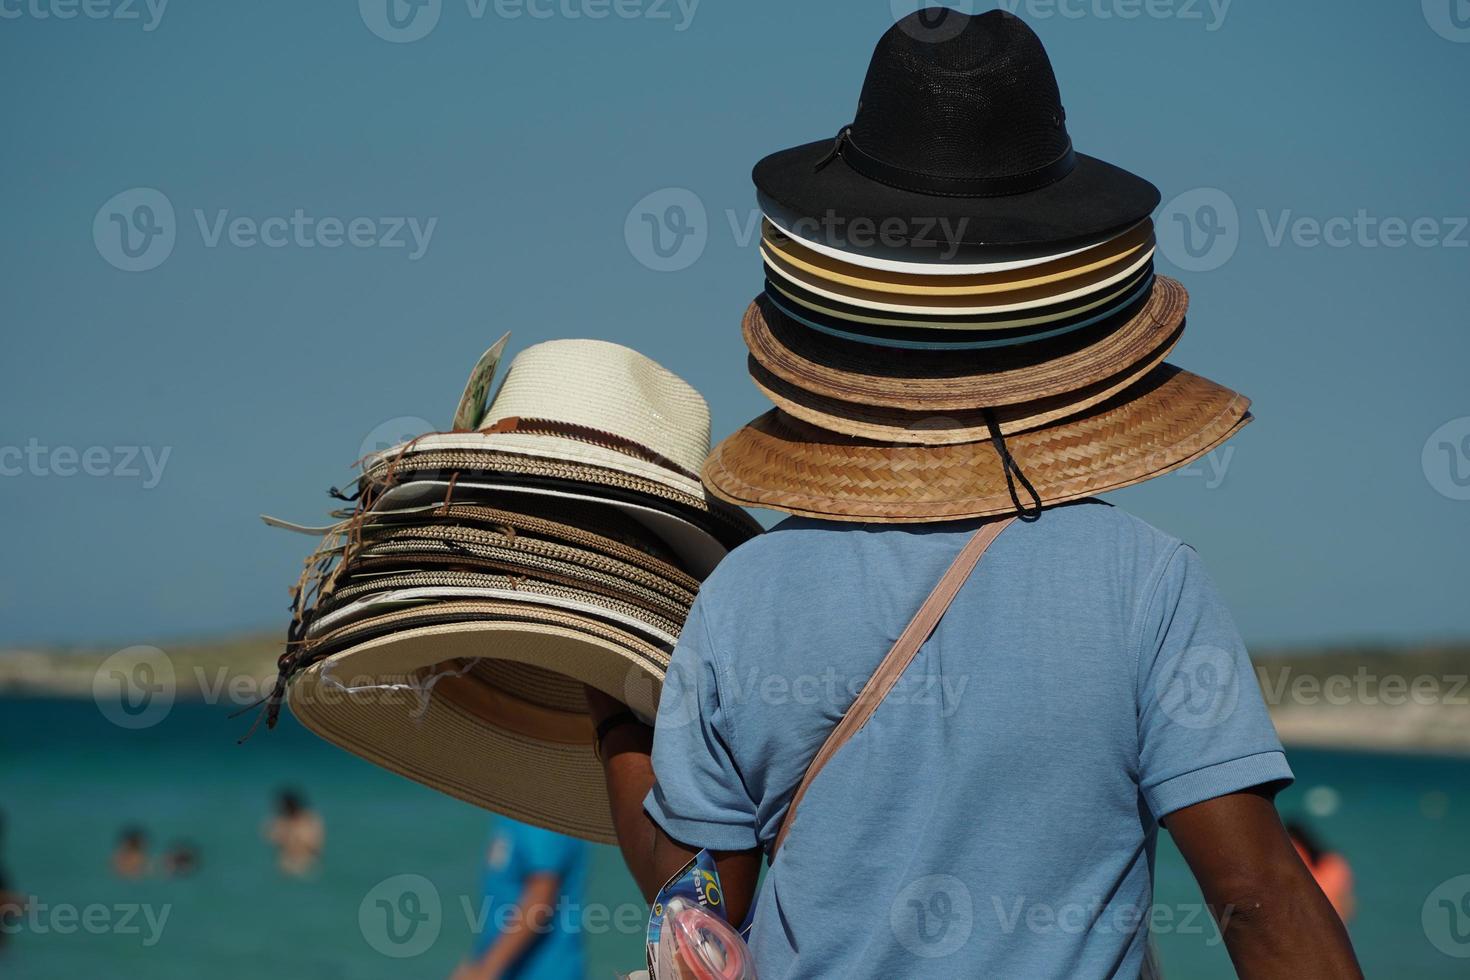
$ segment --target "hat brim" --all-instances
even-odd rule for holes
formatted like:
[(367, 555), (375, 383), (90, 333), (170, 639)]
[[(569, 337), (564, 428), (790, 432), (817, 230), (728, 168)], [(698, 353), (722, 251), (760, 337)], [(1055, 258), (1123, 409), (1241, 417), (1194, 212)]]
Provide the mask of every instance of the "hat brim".
[(818, 332), (788, 318), (766, 298), (758, 297), (748, 308), (742, 323), (745, 342), (755, 360), (774, 376), (798, 388), (829, 399), (909, 411), (934, 412), (1004, 406), (1058, 396), (1117, 376), (1176, 340), (1187, 310), (1188, 294), (1177, 281), (1159, 275), (1145, 300), (1114, 318), (1055, 338), (1007, 347), (975, 351), (913, 350), (892, 357), (869, 345)]
[(941, 413), (879, 408), (821, 397), (773, 376), (751, 357), (747, 364), (755, 385), (779, 408), (794, 417), (831, 431), (884, 442), (939, 445), (981, 441), (991, 438), (990, 421), (1006, 437), (1073, 416), (1108, 399), (1145, 377), (1167, 357), (1182, 334), (1182, 327), (1148, 357), (1115, 376), (1062, 395), (988, 409), (967, 409)]
[(1081, 286), (1096, 285), (1107, 276), (1109, 271), (1136, 265), (1135, 259), (1154, 249), (1152, 221), (1144, 220), (1127, 231), (1100, 244), (1059, 259), (1004, 272), (966, 275), (907, 272), (895, 273), (874, 270), (823, 254), (780, 232), (767, 222), (763, 227), (760, 249), (771, 261), (813, 281), (861, 291), (864, 295), (885, 294), (909, 298), (952, 296), (958, 297), (1016, 293), (1039, 289), (1047, 295), (1064, 298)]
[(953, 317), (984, 316), (1031, 311), (1064, 303), (1079, 302), (1106, 295), (1152, 266), (1153, 250), (1151, 245), (1147, 250), (1129, 256), (1124, 260), (1092, 273), (1069, 280), (1064, 288), (1042, 286), (987, 294), (923, 296), (849, 287), (812, 276), (785, 264), (762, 248), (767, 279), (790, 284), (822, 300), (882, 313), (924, 316), (940, 315)]
[(564, 703), (552, 709), (494, 689), (484, 682), (446, 668), (432, 687), (422, 682), (423, 672), (450, 663), (492, 660), (525, 665), (595, 687), (629, 705), (642, 718), (654, 717), (664, 672), (634, 652), (637, 647), (550, 623), (502, 621), (462, 623), (403, 630), (349, 648), (307, 668), (293, 681), (287, 702), (298, 719), (317, 735), (377, 765), (469, 803), (563, 834), (604, 843), (616, 843), (602, 769), (593, 752), (591, 719)]
[(701, 579), (708, 575), (731, 548), (759, 532), (759, 526), (742, 513), (719, 504), (721, 512), (744, 523), (726, 524), (717, 520), (703, 498), (684, 500), (685, 506), (655, 506), (664, 502), (623, 492), (613, 481), (605, 480), (603, 470), (582, 469), (577, 480), (554, 484), (555, 476), (535, 481), (487, 470), (464, 480), (408, 473), (402, 482), (387, 488), (374, 500), (374, 509), (431, 508), (443, 503), (448, 496), (454, 503), (488, 499), (498, 505), (506, 505), (506, 495), (530, 495), (609, 506), (638, 521), (677, 555), (686, 572)]
[(861, 218), (877, 229), (886, 225), (906, 229), (892, 236), (895, 240), (981, 246), (1065, 246), (1123, 230), (1150, 214), (1160, 202), (1159, 190), (1148, 181), (1121, 168), (1085, 154), (1077, 154), (1075, 167), (1067, 176), (1038, 189), (1015, 195), (988, 197), (929, 196), (885, 185), (854, 171), (839, 154), (821, 167), (817, 166), (832, 150), (833, 140), (828, 138), (773, 153), (756, 164), (752, 175), (757, 189), (799, 219), (847, 223)]
[[(718, 444), (705, 466), (704, 481), (714, 494), (732, 503), (827, 519), (859, 519), (880, 522), (921, 522), (1000, 515), (1015, 511), (1000, 457), (992, 441), (937, 446), (888, 443), (842, 435), (811, 425), (776, 408)], [(1074, 417), (1006, 439), (1008, 450), (1046, 507), (1135, 484), (1183, 466), (1224, 442), (1249, 421), (1249, 400), (1236, 392), (1164, 363), (1142, 380), (1102, 404)]]

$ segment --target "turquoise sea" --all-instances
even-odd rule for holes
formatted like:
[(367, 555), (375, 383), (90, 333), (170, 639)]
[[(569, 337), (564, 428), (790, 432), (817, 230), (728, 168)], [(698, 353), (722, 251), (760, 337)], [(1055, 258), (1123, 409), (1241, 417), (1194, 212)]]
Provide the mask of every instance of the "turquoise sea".
[[(25, 980), (144, 977), (154, 980), (446, 977), (467, 947), (479, 900), (474, 887), (487, 827), (484, 813), (379, 770), (313, 737), (285, 716), (279, 728), (236, 746), (250, 719), (228, 720), (223, 708), (179, 703), (161, 724), (137, 732), (116, 728), (88, 701), (0, 700), (0, 806), (6, 818), (2, 860), (16, 889), (33, 896), (36, 909), (0, 949), (0, 976)], [(1470, 760), (1298, 751), (1291, 754), (1299, 781), (1280, 801), (1286, 813), (1320, 812), (1312, 823), (1353, 863), (1358, 883), (1358, 915), (1351, 930), (1368, 976), (1426, 980), (1470, 975), (1470, 954), (1470, 920), (1460, 923), (1454, 902), (1427, 901), (1437, 885), (1470, 872)], [(1168, 977), (1205, 978), (1233, 976), (1212, 928), (1198, 915), (1199, 895), (1177, 853), (1165, 842), (1160, 846), (1156, 922), (1173, 923), (1156, 935)], [(595, 977), (635, 967), (640, 959), (639, 900), (614, 850), (598, 847), (585, 921)], [(276, 787), (299, 785), (327, 822), (327, 849), (320, 874), (306, 881), (282, 879), (260, 834)], [(188, 879), (120, 881), (108, 874), (108, 856), (117, 831), (128, 822), (146, 826), (156, 845), (187, 837), (203, 853), (200, 873)], [(394, 944), (360, 911), (404, 879), (440, 911), (410, 943)], [(1470, 913), (1470, 900), (1452, 895)]]

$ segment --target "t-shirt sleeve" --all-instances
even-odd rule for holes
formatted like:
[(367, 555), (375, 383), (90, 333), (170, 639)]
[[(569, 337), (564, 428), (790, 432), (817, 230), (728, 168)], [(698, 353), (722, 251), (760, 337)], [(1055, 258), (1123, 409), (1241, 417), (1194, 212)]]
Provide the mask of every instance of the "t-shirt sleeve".
[(517, 845), (520, 849), (522, 870), (526, 875), (551, 874), (564, 878), (569, 874), (583, 845), (580, 841), (537, 827), (523, 826), (519, 831)]
[(1171, 812), (1210, 799), (1265, 784), (1280, 789), (1293, 779), (1264, 702), (1249, 657), (1225, 604), (1193, 548), (1177, 546), (1156, 579), (1141, 616), (1138, 633), (1139, 785), (1154, 818), (1162, 821)]
[(738, 771), (733, 754), (734, 733), (721, 696), (720, 665), (703, 608), (705, 592), (695, 602), (675, 650), (664, 683), (656, 721), (652, 761), (656, 781), (644, 804), (649, 816), (674, 839), (688, 846), (718, 850), (745, 850), (757, 847), (756, 808)]

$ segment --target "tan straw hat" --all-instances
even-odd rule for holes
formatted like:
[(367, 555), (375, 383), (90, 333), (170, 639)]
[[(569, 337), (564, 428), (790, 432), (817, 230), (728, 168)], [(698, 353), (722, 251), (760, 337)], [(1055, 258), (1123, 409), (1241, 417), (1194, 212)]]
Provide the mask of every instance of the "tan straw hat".
[(501, 602), (443, 603), (353, 624), (336, 642), (349, 644), (296, 674), (287, 694), (293, 714), (316, 734), (382, 767), (470, 803), (558, 832), (604, 843), (615, 843), (602, 770), (593, 752), (593, 727), (584, 705), (583, 680), (623, 701), (646, 719), (655, 714), (668, 654), (605, 622), (565, 611)]
[(1125, 375), (1138, 365), (1155, 360), (1176, 342), (1187, 310), (1188, 295), (1177, 281), (1158, 275), (1146, 298), (1106, 321), (1056, 338), (978, 351), (904, 351), (896, 356), (873, 346), (811, 330), (783, 314), (766, 296), (759, 297), (748, 307), (743, 320), (743, 335), (753, 358), (769, 374), (802, 391), (833, 400), (917, 412), (941, 412), (1033, 402), (1073, 392)]
[(1067, 284), (1133, 263), (1154, 246), (1152, 222), (1147, 220), (1119, 236), (1072, 255), (1021, 268), (993, 273), (963, 275), (924, 273), (896, 273), (870, 269), (818, 252), (776, 229), (769, 221), (763, 223), (761, 248), (767, 257), (814, 281), (834, 284), (836, 288), (847, 287), (867, 293), (912, 297), (978, 296), (1038, 288), (1049, 289), (1053, 295), (1062, 296), (1072, 288)]
[(1019, 509), (1011, 477), (1018, 471), (1028, 478), (1040, 506), (1049, 506), (1138, 483), (1188, 463), (1219, 445), (1249, 421), (1249, 401), (1238, 393), (1165, 363), (1108, 401), (1069, 418), (1004, 439), (953, 445), (895, 444), (834, 433), (802, 421), (778, 409), (762, 416), (718, 445), (705, 465), (704, 478), (713, 493), (733, 503), (815, 517), (893, 522), (917, 522), (999, 515)]

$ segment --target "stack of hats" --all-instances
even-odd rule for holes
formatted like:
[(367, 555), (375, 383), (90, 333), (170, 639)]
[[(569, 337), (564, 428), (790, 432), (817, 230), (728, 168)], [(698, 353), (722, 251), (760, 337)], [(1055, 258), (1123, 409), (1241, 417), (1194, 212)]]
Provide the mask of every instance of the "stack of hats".
[(505, 338), (476, 366), (450, 432), (425, 434), (363, 460), (352, 509), (328, 528), (297, 528), (325, 535), (295, 592), (293, 621), (278, 690), (305, 726), (351, 752), (439, 790), (527, 822), (593, 840), (615, 840), (583, 685), (605, 691), (648, 720), (654, 716), (666, 666), (700, 582), (728, 550), (760, 531), (745, 513), (708, 498), (695, 475), (709, 450), (709, 415), (704, 399), (683, 381), (636, 351), (600, 341), (564, 340), (535, 345), (516, 357), (488, 407), (485, 400)]
[(1163, 362), (1181, 336), (1188, 297), (1180, 283), (1154, 273), (1152, 212), (1159, 192), (1144, 179), (1073, 149), (1052, 67), (1038, 38), (1020, 19), (999, 10), (975, 16), (937, 8), (915, 13), (890, 29), (876, 47), (855, 118), (838, 136), (772, 154), (753, 171), (764, 216), (761, 244), (766, 287), (743, 317), (750, 375), (777, 407), (718, 446), (702, 472), (707, 486), (726, 501), (818, 517), (884, 521), (926, 521), (1022, 513), (1132, 484), (1184, 465), (1222, 443), (1250, 419), (1246, 398)]

